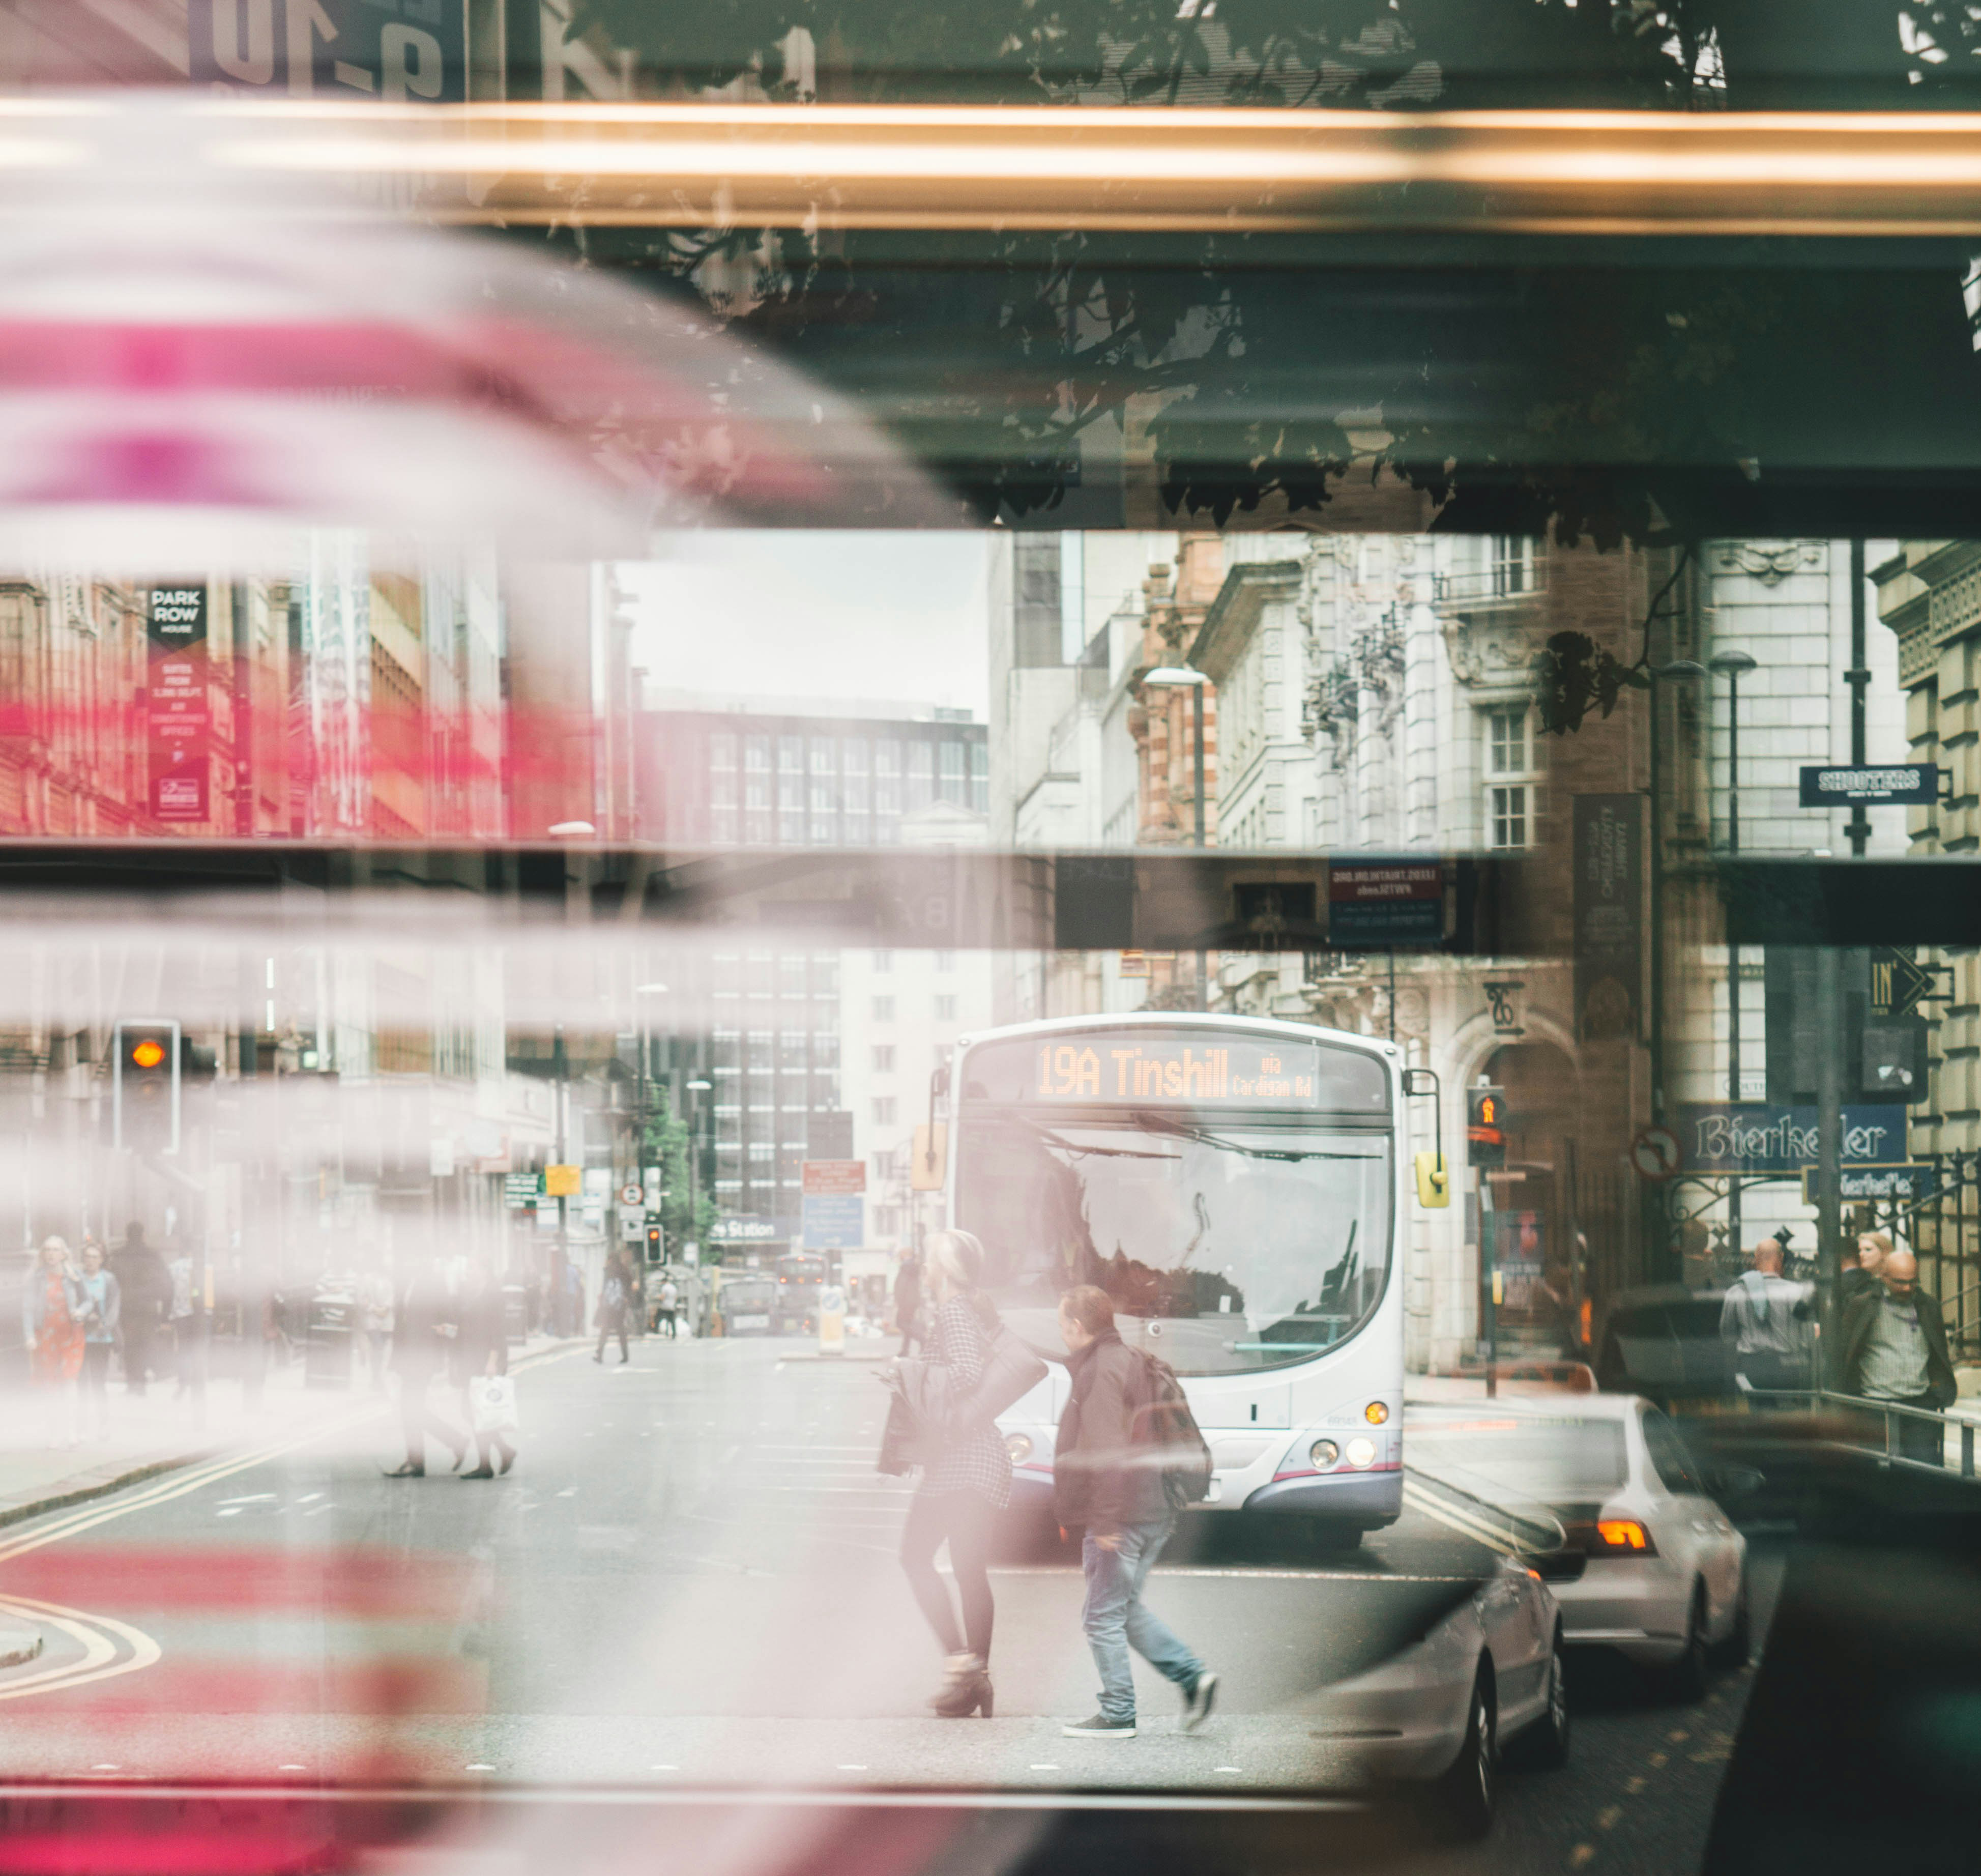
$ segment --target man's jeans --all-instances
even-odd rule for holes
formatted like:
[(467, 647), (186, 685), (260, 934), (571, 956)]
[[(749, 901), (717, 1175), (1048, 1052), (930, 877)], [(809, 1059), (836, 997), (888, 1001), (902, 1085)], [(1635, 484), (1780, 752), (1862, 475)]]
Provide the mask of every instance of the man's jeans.
[(1147, 1574), (1175, 1528), (1174, 1518), (1123, 1528), (1116, 1536), (1116, 1548), (1105, 1548), (1090, 1531), (1083, 1541), (1083, 1563), (1087, 1585), (1083, 1623), (1100, 1678), (1100, 1712), (1110, 1721), (1132, 1722), (1137, 1712), (1129, 1651), (1130, 1645), (1170, 1681), (1187, 1689), (1203, 1672), (1203, 1663), (1141, 1602), (1140, 1594)]

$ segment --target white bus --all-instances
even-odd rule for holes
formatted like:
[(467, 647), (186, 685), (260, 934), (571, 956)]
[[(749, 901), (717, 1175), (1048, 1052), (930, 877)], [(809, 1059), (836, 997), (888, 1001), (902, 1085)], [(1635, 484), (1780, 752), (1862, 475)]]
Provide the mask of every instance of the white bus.
[(1038, 1021), (961, 1038), (951, 1067), (948, 1216), (985, 1245), (987, 1285), (1010, 1325), (1051, 1362), (1047, 1379), (1000, 1420), (1014, 1461), (1017, 1503), (1041, 1508), (1050, 1500), (1054, 1432), (1070, 1386), (1056, 1320), (1059, 1295), (1075, 1284), (1097, 1284), (1113, 1297), (1123, 1338), (1160, 1356), (1179, 1373), (1214, 1457), (1207, 1510), (1313, 1515), (1346, 1542), (1397, 1518), (1401, 1508), (1403, 1328), (1397, 1243), (1406, 1204), (1403, 1061), (1394, 1045), (1340, 1032), (1271, 1021), (1164, 1012)]

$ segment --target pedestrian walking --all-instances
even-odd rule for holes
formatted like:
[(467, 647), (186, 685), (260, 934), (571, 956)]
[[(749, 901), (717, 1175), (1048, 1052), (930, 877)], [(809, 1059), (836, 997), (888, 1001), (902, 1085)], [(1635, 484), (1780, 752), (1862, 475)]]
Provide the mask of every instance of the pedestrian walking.
[[(1909, 1251), (1893, 1250), (1882, 1258), (1876, 1288), (1860, 1292), (1844, 1310), (1841, 1325), (1842, 1391), (1872, 1401), (1943, 1411), (1959, 1397), (1938, 1301), (1918, 1287), (1916, 1259)], [(1944, 1464), (1944, 1429), (1939, 1421), (1896, 1415), (1900, 1456), (1933, 1465)]]
[(168, 1321), (175, 1346), (176, 1384), (175, 1400), (192, 1399), (196, 1421), (205, 1424), (208, 1318), (203, 1288), (198, 1281), (191, 1253), (182, 1253), (167, 1261), (172, 1290)]
[(404, 1464), (385, 1474), (393, 1478), (424, 1477), (426, 1440), (434, 1438), (452, 1451), (454, 1470), (458, 1471), (467, 1458), (468, 1440), (434, 1409), (428, 1397), (431, 1384), (447, 1365), (448, 1345), (458, 1332), (445, 1275), (438, 1259), (429, 1256), (418, 1266), (397, 1308), (392, 1359), (400, 1379), (401, 1417), (407, 1454)]
[(121, 1295), (122, 1364), (128, 1395), (144, 1398), (159, 1340), (167, 1321), (172, 1292), (171, 1278), (163, 1258), (147, 1241), (143, 1224), (135, 1221), (127, 1225), (122, 1244), (108, 1258), (108, 1267), (118, 1282)]
[(1721, 1338), (1733, 1344), (1734, 1371), (1748, 1391), (1790, 1391), (1805, 1389), (1810, 1385), (1806, 1325), (1813, 1289), (1810, 1284), (1794, 1282), (1782, 1275), (1783, 1254), (1780, 1243), (1772, 1237), (1756, 1245), (1752, 1268), (1730, 1286), (1722, 1305)]
[(1210, 1716), (1218, 1678), (1147, 1608), (1142, 1598), (1147, 1575), (1175, 1529), (1177, 1512), (1165, 1484), (1159, 1450), (1137, 1438), (1137, 1411), (1151, 1393), (1145, 1358), (1122, 1342), (1110, 1297), (1097, 1286), (1081, 1286), (1065, 1292), (1058, 1312), (1060, 1332), (1069, 1352), (1070, 1391), (1054, 1448), (1055, 1510), (1063, 1528), (1083, 1527), (1082, 1560), (1086, 1588), (1082, 1623), (1102, 1684), (1096, 1714), (1062, 1728), (1067, 1736), (1125, 1740), (1137, 1736), (1137, 1707), (1130, 1655), (1131, 1646), (1180, 1689), (1184, 1701), (1184, 1728), (1192, 1731)]
[[(992, 1717), (994, 1692), (989, 1668), (995, 1611), (988, 1574), (989, 1548), (997, 1514), (1010, 1504), (1011, 1460), (994, 1419), (959, 1411), (985, 1373), (1000, 1320), (981, 1286), (981, 1244), (970, 1233), (951, 1231), (932, 1236), (927, 1247), (931, 1324), (924, 1359), (934, 1375), (928, 1396), (949, 1404), (944, 1424), (924, 1428), (924, 1474), (910, 1505), (901, 1545), (901, 1561), (917, 1603), (946, 1656), (945, 1681), (930, 1704), (941, 1718)], [(935, 1568), (935, 1554), (946, 1541), (961, 1614), (960, 1628), (947, 1587)]]
[(75, 1281), (75, 1315), (84, 1332), (84, 1345), (81, 1366), (78, 1419), (86, 1406), (95, 1438), (102, 1442), (108, 1438), (108, 1376), (112, 1356), (116, 1346), (121, 1306), (120, 1288), (115, 1275), (108, 1268), (104, 1246), (94, 1238), (85, 1238), (82, 1250), (82, 1271)]
[(360, 1331), (365, 1342), (371, 1390), (382, 1391), (394, 1326), (395, 1304), (391, 1278), (381, 1262), (368, 1270), (360, 1280), (358, 1302)]
[(618, 1341), (622, 1367), (629, 1361), (627, 1318), (632, 1304), (632, 1273), (622, 1254), (615, 1251), (606, 1263), (594, 1322), (600, 1333), (593, 1360), (602, 1365), (607, 1341), (616, 1336)]
[[(516, 1429), (512, 1397), (505, 1391), (508, 1371), (504, 1298), (502, 1286), (493, 1272), (483, 1265), (474, 1271), (458, 1311), (459, 1331), (454, 1351), (460, 1376), (464, 1405), (478, 1450), (479, 1465), (461, 1475), (465, 1478), (486, 1479), (508, 1473), (518, 1454), (509, 1434)], [(477, 1385), (499, 1377), (505, 1379), (505, 1390), (492, 1391)], [(491, 1462), (499, 1454), (499, 1468)]]
[(920, 1261), (912, 1251), (905, 1256), (897, 1274), (894, 1293), (894, 1304), (897, 1323), (903, 1335), (900, 1354), (907, 1356), (917, 1341), (917, 1320), (922, 1299), (922, 1282)]
[(679, 1307), (679, 1291), (671, 1276), (664, 1276), (657, 1295), (657, 1325), (668, 1339), (677, 1339), (678, 1314)]
[(78, 1443), (77, 1383), (84, 1356), (85, 1335), (78, 1313), (80, 1305), (65, 1240), (52, 1235), (42, 1241), (39, 1261), (23, 1290), (23, 1341), (28, 1354), (30, 1379), (44, 1398), (48, 1444), (51, 1448)]

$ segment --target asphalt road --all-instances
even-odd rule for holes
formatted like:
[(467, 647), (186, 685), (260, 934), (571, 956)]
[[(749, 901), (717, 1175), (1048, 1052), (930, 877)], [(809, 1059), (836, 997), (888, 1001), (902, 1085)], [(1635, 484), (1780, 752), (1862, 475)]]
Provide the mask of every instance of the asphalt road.
[[(1094, 1708), (1094, 1673), (1078, 1631), (1079, 1574), (1064, 1560), (1012, 1558), (997, 1570), (997, 1719), (941, 1723), (921, 1711), (938, 1664), (893, 1561), (906, 1490), (873, 1471), (885, 1401), (871, 1364), (808, 1361), (797, 1344), (741, 1341), (637, 1345), (630, 1367), (563, 1354), (522, 1374), (523, 1458), (506, 1480), (459, 1481), (436, 1448), (424, 1481), (386, 1480), (398, 1428), (358, 1400), (344, 1433), (286, 1451), (247, 1454), (0, 1534), (0, 1606), (41, 1621), (50, 1645), (30, 1667), (0, 1674), (0, 1771), (15, 1778), (454, 1780), (665, 1788), (961, 1786), (1015, 1791), (1185, 1789), (1228, 1795), (1310, 1789), (1327, 1773), (1312, 1729), (1327, 1681), (1377, 1660), (1467, 1589), (1491, 1561), (1470, 1538), (1415, 1511), (1343, 1557), (1224, 1520), (1157, 1571), (1150, 1599), (1223, 1676), (1220, 1712), (1200, 1734), (1179, 1731), (1174, 1694), (1153, 1675), (1142, 1680), (1144, 1736), (1130, 1744), (1064, 1739), (1058, 1724)], [(1461, 1850), (1429, 1842), (1406, 1805), (1308, 1821), (1340, 1868), (1673, 1872), (1696, 1867), (1750, 1676), (1725, 1674), (1698, 1708), (1660, 1704), (1620, 1662), (1576, 1663), (1574, 1754), (1561, 1771), (1509, 1774), (1494, 1837)], [(1756, 1551), (1756, 1615), (1766, 1622), (1780, 1561)]]

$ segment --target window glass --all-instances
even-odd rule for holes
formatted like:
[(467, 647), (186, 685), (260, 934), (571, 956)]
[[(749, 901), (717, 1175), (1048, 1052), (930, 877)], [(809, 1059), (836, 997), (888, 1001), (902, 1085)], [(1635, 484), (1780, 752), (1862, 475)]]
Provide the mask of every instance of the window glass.
[(1646, 1447), (1653, 1468), (1666, 1491), (1681, 1495), (1705, 1496), (1705, 1489), (1681, 1434), (1667, 1417), (1656, 1409), (1646, 1409), (1642, 1423)]

